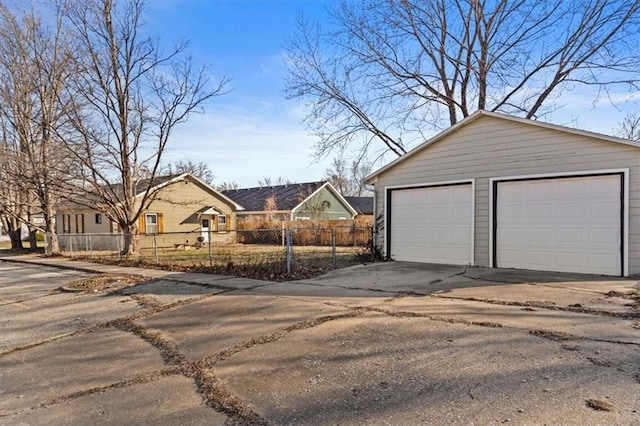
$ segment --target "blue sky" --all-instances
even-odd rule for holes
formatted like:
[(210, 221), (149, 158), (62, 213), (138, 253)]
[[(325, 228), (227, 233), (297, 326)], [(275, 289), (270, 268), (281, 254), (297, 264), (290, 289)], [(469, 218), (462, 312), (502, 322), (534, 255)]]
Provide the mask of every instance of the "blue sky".
[(215, 72), (229, 76), (231, 92), (213, 100), (207, 105), (206, 114), (195, 114), (175, 132), (167, 157), (167, 161), (186, 159), (206, 162), (216, 175), (216, 182), (234, 181), (243, 186), (255, 186), (263, 177), (282, 178), (300, 182), (321, 180), (330, 159), (318, 164), (312, 160), (314, 138), (309, 136), (301, 123), (302, 111), (295, 101), (286, 100), (283, 91), (286, 72), (282, 58), (284, 43), (293, 34), (297, 13), (302, 10), (307, 15), (322, 18), (326, 15), (325, 2), (317, 0), (294, 1), (282, 0), (161, 0), (150, 2), (148, 18), (149, 31), (160, 36), (162, 43), (168, 43), (181, 38), (190, 40), (189, 51), (197, 61), (210, 64)]
[[(326, 6), (332, 4), (330, 0), (150, 0), (147, 18), (150, 32), (158, 35), (164, 44), (180, 39), (191, 40), (189, 51), (197, 61), (211, 65), (214, 71), (229, 76), (231, 92), (210, 102), (207, 106), (205, 114), (194, 115), (175, 132), (166, 160), (171, 162), (183, 159), (206, 162), (216, 175), (216, 182), (234, 181), (245, 187), (254, 186), (264, 177), (281, 178), (299, 182), (321, 180), (332, 158), (325, 159), (319, 163), (313, 161), (313, 145), (317, 140), (308, 134), (302, 122), (302, 107), (294, 101), (285, 99), (283, 91), (286, 72), (282, 59), (284, 43), (294, 32), (297, 13), (301, 10), (307, 16), (324, 21), (327, 17)], [(582, 89), (563, 93), (559, 105), (563, 107), (544, 120), (555, 123), (603, 133), (612, 134), (627, 110), (639, 108), (640, 97), (624, 93), (614, 94), (619, 104), (613, 108), (606, 96), (594, 101), (595, 95)]]

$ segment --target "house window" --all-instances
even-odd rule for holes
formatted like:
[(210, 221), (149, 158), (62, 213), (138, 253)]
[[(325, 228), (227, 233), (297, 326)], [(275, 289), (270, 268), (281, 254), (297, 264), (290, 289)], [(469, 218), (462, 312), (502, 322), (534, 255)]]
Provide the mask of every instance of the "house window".
[(102, 224), (102, 214), (98, 213), (96, 214), (95, 215), (95, 224)]
[(218, 232), (221, 233), (225, 233), (227, 230), (227, 219), (226, 215), (218, 215), (217, 220), (218, 228)]
[(153, 213), (148, 213), (146, 214), (145, 215), (145, 233), (148, 234), (157, 234), (158, 232), (158, 220), (157, 214)]
[(85, 232), (84, 229), (84, 214), (75, 214), (75, 219), (76, 233), (80, 234)]
[(70, 222), (70, 214), (63, 214), (62, 217), (62, 233), (66, 233), (67, 234), (71, 233)]

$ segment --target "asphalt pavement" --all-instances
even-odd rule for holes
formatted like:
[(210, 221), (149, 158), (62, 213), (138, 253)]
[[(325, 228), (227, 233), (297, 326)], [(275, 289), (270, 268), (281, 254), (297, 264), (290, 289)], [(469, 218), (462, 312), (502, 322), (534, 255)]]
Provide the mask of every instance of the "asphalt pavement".
[[(0, 425), (161, 424), (310, 424), (314, 425), (409, 424), (511, 424), (640, 425), (640, 289), (636, 281), (605, 277), (392, 262), (355, 266), (309, 280), (281, 283), (224, 276), (129, 268), (37, 256), (0, 257)], [(147, 278), (139, 283), (107, 291), (67, 292), (64, 286), (104, 274), (133, 274)]]

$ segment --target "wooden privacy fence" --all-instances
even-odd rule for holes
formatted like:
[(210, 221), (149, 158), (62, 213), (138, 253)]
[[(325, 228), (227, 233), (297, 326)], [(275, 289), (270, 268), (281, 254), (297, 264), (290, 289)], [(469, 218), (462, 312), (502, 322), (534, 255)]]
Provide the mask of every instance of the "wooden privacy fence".
[(366, 247), (370, 245), (372, 240), (372, 229), (370, 221), (358, 220), (336, 220), (330, 221), (256, 222), (239, 223), (237, 231), (237, 242), (247, 244), (285, 244), (285, 238), (288, 230), (291, 237), (291, 244), (299, 246), (357, 246)]

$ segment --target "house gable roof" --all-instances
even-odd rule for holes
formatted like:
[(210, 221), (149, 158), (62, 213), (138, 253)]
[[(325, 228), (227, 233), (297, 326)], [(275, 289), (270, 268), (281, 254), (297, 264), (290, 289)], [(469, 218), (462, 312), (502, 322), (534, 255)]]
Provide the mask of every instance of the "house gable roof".
[(370, 197), (354, 196), (346, 196), (345, 199), (359, 214), (366, 215), (373, 215), (373, 197), (369, 196)]
[(302, 207), (305, 201), (311, 198), (324, 189), (332, 193), (335, 197), (351, 214), (352, 218), (356, 216), (357, 212), (345, 199), (328, 181), (324, 181), (323, 185), (299, 203), (299, 205), (293, 208), (292, 212), (297, 210)]
[(322, 187), (326, 182), (321, 181), (317, 182), (312, 182), (261, 187), (244, 188), (222, 191), (222, 194), (243, 206), (246, 211), (253, 211), (258, 212), (265, 211), (265, 207), (267, 200), (274, 197), (277, 211), (288, 211), (292, 210), (310, 196)]
[(376, 177), (440, 141), (451, 134), (485, 116), (518, 123), (533, 126), (569, 133), (613, 143), (617, 143), (636, 147), (640, 149), (640, 143), (630, 140), (594, 132), (577, 129), (559, 125), (542, 122), (484, 110), (478, 110), (469, 116), (419, 145), (405, 154), (379, 169), (368, 176), (364, 179), (366, 183), (371, 184), (375, 182)]
[[(149, 189), (149, 193), (152, 194), (159, 191), (163, 188), (177, 182), (185, 180), (189, 180), (199, 186), (208, 193), (217, 197), (224, 202), (229, 204), (235, 210), (244, 210), (244, 207), (215, 189), (206, 183), (189, 173), (177, 175), (156, 176), (153, 181), (153, 186)], [(85, 201), (77, 200), (76, 201), (69, 199), (67, 205), (61, 206), (60, 211), (64, 211), (73, 208), (90, 208), (86, 200), (91, 198), (91, 194), (83, 194), (82, 196)], [(149, 184), (149, 179), (136, 182), (135, 195), (136, 198), (143, 197), (146, 190)], [(122, 197), (122, 183), (109, 184), (110, 191)], [(94, 202), (96, 204), (100, 203), (100, 198), (96, 198)]]
[(258, 212), (262, 212), (266, 210), (267, 201), (272, 198), (275, 200), (275, 211), (285, 212), (297, 210), (305, 201), (324, 189), (329, 191), (355, 216), (357, 212), (338, 192), (329, 182), (325, 181), (311, 182), (262, 187), (245, 188), (223, 191), (223, 194), (232, 199), (243, 206), (246, 211)]
[[(164, 187), (176, 182), (187, 179), (202, 187), (207, 192), (222, 199), (224, 201), (232, 206), (236, 210), (244, 210), (245, 208), (240, 204), (228, 197), (222, 192), (215, 189), (200, 179), (189, 173), (185, 173), (180, 175), (169, 177), (169, 179), (164, 179), (158, 184), (151, 188), (149, 192), (154, 192), (158, 191)], [(144, 192), (139, 192), (136, 197), (142, 196)]]

